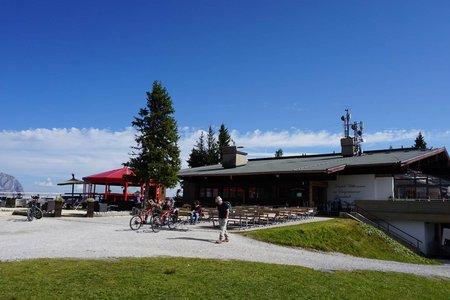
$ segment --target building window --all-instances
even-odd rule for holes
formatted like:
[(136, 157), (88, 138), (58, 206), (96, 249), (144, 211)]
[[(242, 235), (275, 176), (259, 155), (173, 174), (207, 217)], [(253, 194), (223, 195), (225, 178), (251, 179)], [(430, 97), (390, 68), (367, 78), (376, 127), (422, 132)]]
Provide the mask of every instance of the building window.
[(449, 194), (450, 181), (439, 177), (424, 174), (417, 172), (409, 172), (411, 173), (400, 175), (395, 175), (395, 198), (402, 199), (448, 199), (450, 195)]
[(207, 201), (215, 199), (218, 195), (218, 188), (216, 187), (203, 187), (199, 189), (199, 196), (198, 198), (202, 201), (209, 200)]
[(232, 186), (222, 187), (222, 197), (224, 200), (232, 202), (234, 204), (242, 204), (245, 198), (245, 189), (241, 187)]

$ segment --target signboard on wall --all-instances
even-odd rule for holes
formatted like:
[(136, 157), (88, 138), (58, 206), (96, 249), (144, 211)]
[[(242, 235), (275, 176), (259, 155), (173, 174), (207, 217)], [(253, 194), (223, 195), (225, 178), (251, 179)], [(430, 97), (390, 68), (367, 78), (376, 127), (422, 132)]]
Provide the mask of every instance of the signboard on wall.
[(373, 199), (374, 197), (375, 175), (349, 175), (347, 176), (339, 176), (336, 181), (329, 182), (328, 191), (328, 199), (331, 210), (338, 210), (345, 209), (357, 199)]
[(394, 182), (393, 177), (377, 177), (373, 174), (367, 174), (365, 175), (350, 175), (338, 176), (337, 181), (330, 181), (328, 185), (328, 199), (331, 211), (332, 209), (339, 210), (339, 205), (344, 209), (345, 209), (356, 200), (386, 200), (393, 197)]

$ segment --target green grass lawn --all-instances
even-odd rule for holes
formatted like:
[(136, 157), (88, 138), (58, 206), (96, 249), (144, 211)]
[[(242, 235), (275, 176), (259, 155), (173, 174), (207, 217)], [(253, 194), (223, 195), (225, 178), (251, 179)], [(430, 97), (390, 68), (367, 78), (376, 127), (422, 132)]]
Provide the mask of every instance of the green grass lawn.
[(331, 272), (321, 272), (302, 267), (248, 262), (215, 260), (210, 259), (166, 258), (125, 258), (127, 259), (93, 260), (39, 259), (14, 262), (0, 262), (0, 299), (447, 299), (450, 294), (450, 280), (395, 273), (387, 273), (366, 271), (350, 272), (345, 271)]
[(379, 230), (365, 224), (360, 223), (350, 219), (334, 219), (327, 221), (310, 223), (266, 229), (245, 232), (243, 235), (259, 240), (271, 243), (283, 245), (330, 252), (338, 252), (361, 257), (412, 263), (427, 264), (439, 264), (437, 261), (425, 258), (417, 254), (395, 241)]

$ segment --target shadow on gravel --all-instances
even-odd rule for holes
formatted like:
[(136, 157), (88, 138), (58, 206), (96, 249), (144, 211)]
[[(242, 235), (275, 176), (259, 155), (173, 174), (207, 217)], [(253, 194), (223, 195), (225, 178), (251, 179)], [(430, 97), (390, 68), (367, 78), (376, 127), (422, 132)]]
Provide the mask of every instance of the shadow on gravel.
[(124, 232), (122, 231), (134, 232), (138, 234), (145, 233), (156, 233), (152, 231), (154, 230), (148, 229), (133, 230), (129, 229), (124, 229), (122, 230), (114, 230), (117, 232)]
[(19, 222), (31, 222), (29, 221), (25, 218), (26, 219), (10, 219), (6, 221)]
[(169, 239), (186, 240), (199, 241), (203, 242), (214, 243), (215, 241), (216, 240), (206, 239), (197, 238), (189, 237), (178, 237), (174, 238), (167, 238)]

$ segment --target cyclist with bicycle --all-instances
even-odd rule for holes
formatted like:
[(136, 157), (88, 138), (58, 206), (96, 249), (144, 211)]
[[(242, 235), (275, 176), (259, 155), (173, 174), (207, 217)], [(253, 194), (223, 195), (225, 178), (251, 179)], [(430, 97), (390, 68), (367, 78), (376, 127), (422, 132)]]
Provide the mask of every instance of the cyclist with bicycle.
[(40, 219), (44, 216), (43, 215), (42, 211), (37, 205), (38, 199), (40, 198), (38, 193), (38, 195), (31, 196), (31, 201), (30, 199), (27, 203), (28, 210), (27, 211), (27, 220), (32, 222), (33, 218)]

